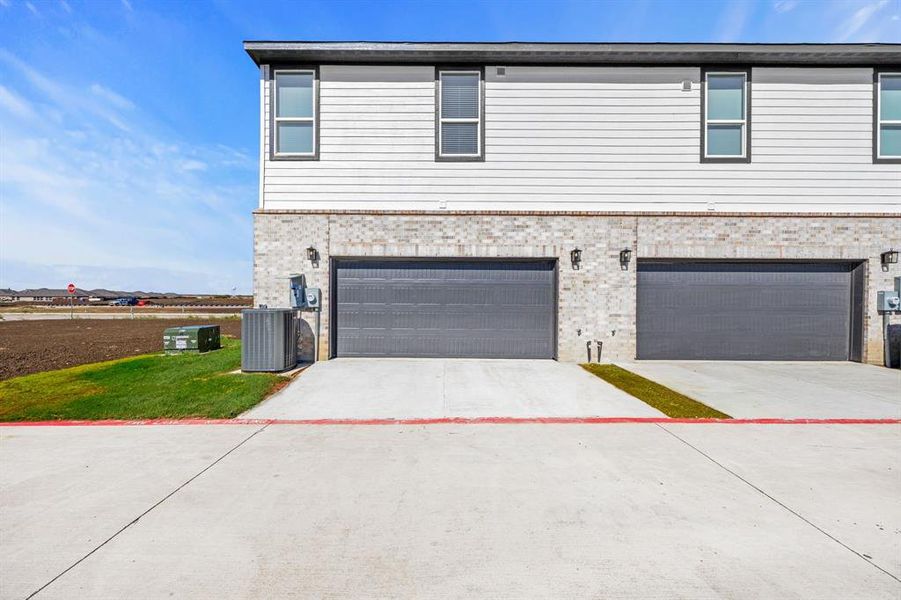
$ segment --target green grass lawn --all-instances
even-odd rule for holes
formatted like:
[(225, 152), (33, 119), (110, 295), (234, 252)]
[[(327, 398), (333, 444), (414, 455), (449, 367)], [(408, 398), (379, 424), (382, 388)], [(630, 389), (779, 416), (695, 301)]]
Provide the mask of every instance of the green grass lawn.
[(172, 355), (152, 354), (17, 377), (0, 383), (0, 421), (131, 419), (175, 418), (232, 418), (250, 408), (287, 381), (285, 377), (269, 374), (230, 374), (240, 367), (240, 340), (222, 338), (223, 348), (209, 353)]
[(669, 417), (676, 418), (704, 418), (731, 419), (729, 415), (716, 410), (660, 384), (612, 364), (582, 364), (584, 369), (662, 412)]

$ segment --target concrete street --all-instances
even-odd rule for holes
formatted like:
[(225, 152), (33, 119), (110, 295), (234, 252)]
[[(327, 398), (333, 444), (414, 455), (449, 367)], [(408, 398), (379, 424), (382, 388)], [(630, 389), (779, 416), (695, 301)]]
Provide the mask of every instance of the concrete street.
[(185, 425), (0, 428), (0, 596), (50, 598), (580, 598), (723, 598), (898, 599), (901, 587), (901, 425), (853, 425), (643, 424), (573, 425), (439, 425), (421, 426)]
[(314, 364), (283, 390), (241, 416), (254, 419), (341, 419), (471, 417), (577, 417), (590, 416), (613, 417), (663, 417), (662, 413), (590, 374), (576, 364), (545, 360), (415, 359), (389, 359), (341, 358)]
[(737, 418), (901, 419), (901, 370), (850, 362), (790, 362), (656, 361), (616, 361), (619, 365)]

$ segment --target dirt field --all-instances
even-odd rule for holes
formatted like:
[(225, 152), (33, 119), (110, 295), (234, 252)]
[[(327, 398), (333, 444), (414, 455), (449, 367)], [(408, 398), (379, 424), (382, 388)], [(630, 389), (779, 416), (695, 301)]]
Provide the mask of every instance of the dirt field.
[[(146, 305), (135, 309), (158, 307), (189, 307), (193, 308), (200, 307), (210, 308), (215, 307), (237, 308), (253, 306), (253, 296), (214, 296), (210, 297), (149, 298), (142, 298)], [(41, 310), (50, 308), (57, 309), (69, 309), (69, 298), (59, 298), (49, 302), (4, 301), (0, 304), (0, 308), (30, 308)], [(131, 307), (109, 307), (109, 301), (89, 302), (83, 300), (75, 302), (75, 309), (88, 309), (109, 308), (127, 310)]]
[(222, 334), (240, 337), (240, 319), (212, 321), (153, 319), (143, 320), (86, 319), (82, 320), (47, 320), (0, 322), (0, 380), (37, 372), (148, 353), (162, 350), (162, 334), (164, 329), (170, 326), (213, 323), (220, 325)]
[(239, 314), (244, 307), (236, 306), (231, 307), (219, 306), (172, 306), (154, 305), (138, 307), (89, 306), (85, 305), (77, 306), (72, 309), (63, 305), (17, 305), (5, 304), (0, 306), (0, 314), (29, 313), (55, 313), (68, 315), (71, 311), (76, 315), (87, 313), (105, 313), (127, 315), (134, 313), (137, 317), (146, 316), (152, 316), (157, 313), (182, 313), (189, 314), (195, 312), (231, 314)]

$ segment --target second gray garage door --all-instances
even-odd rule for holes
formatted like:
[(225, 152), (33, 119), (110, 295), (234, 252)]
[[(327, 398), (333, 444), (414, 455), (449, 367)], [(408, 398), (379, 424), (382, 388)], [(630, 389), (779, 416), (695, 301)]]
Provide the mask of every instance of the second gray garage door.
[(333, 277), (333, 354), (337, 356), (525, 358), (553, 358), (555, 354), (556, 302), (555, 262), (548, 260), (364, 260), (340, 259), (335, 262)]
[(637, 356), (642, 359), (777, 360), (860, 360), (862, 317), (862, 267), (859, 263), (735, 262), (642, 262), (638, 266), (637, 331)]

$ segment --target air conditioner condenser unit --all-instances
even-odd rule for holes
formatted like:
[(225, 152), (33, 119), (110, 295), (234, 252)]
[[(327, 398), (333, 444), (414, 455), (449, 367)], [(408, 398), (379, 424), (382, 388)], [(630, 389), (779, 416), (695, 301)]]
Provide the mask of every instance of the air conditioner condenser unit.
[(289, 370), (295, 367), (298, 361), (297, 346), (298, 330), (296, 312), (292, 309), (247, 309), (242, 311), (242, 372), (279, 372)]

